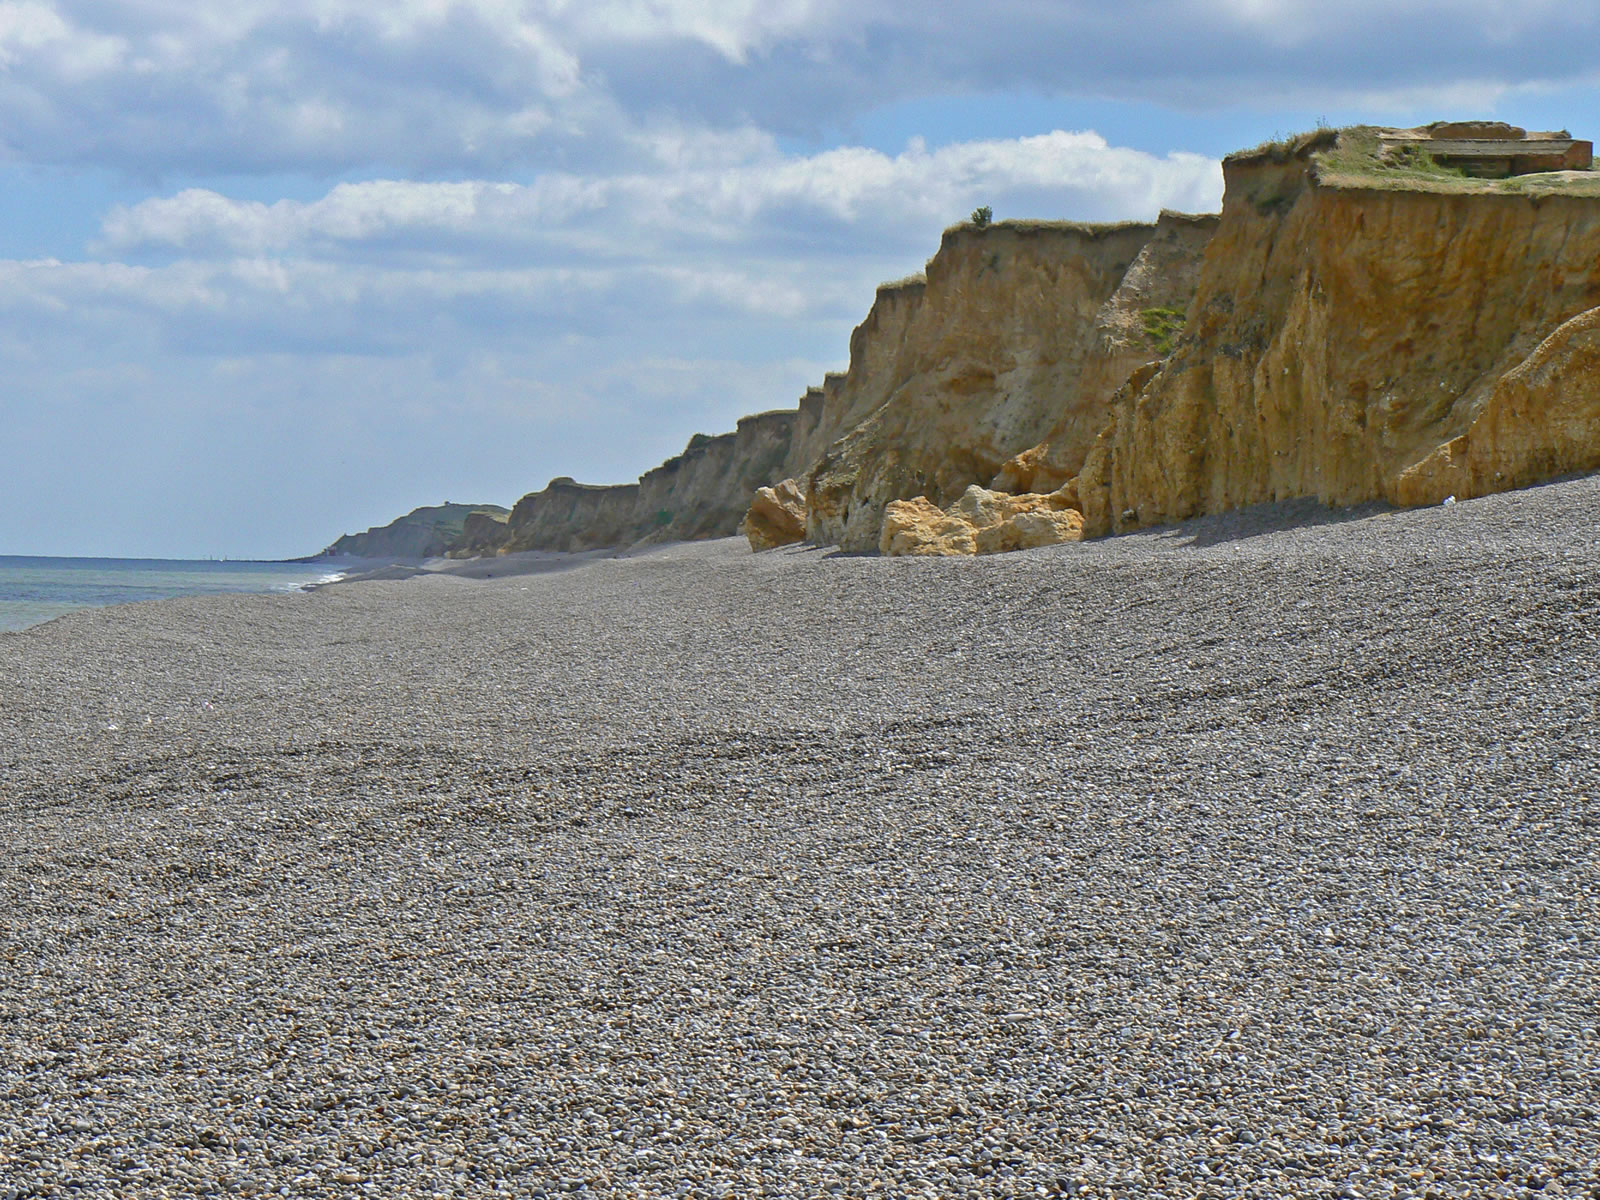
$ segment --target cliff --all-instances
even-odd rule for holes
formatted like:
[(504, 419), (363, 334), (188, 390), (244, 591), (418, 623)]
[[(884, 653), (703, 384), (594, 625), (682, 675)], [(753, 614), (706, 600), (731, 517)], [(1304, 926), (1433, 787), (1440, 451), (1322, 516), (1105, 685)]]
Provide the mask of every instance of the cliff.
[(442, 555), (461, 538), (467, 523), (479, 514), (489, 520), (506, 515), (507, 509), (492, 505), (447, 504), (420, 507), (384, 526), (370, 528), (363, 533), (343, 535), (315, 557), (388, 558), (418, 560)]
[(822, 386), (809, 388), (800, 400), (795, 414), (792, 437), (780, 475), (781, 479), (795, 479), (807, 473), (812, 465), (820, 458), (823, 450), (844, 431), (836, 422), (832, 424), (825, 423), (829, 384), (836, 384), (844, 376), (830, 373)]
[(644, 474), (637, 483), (606, 486), (584, 485), (564, 476), (518, 501), (502, 528), (477, 521), (452, 551), (459, 556), (530, 550), (574, 551), (736, 535), (755, 490), (782, 479), (804, 410), (778, 410), (740, 418), (735, 432), (714, 436), (696, 434), (682, 453)]
[(476, 512), (468, 514), (463, 526), (462, 534), (452, 543), (447, 552), (448, 556), (454, 558), (465, 558), (494, 553), (498, 547), (504, 544), (508, 525), (509, 509), (496, 512)]
[(553, 479), (542, 491), (523, 496), (510, 511), (505, 538), (496, 551), (549, 550), (569, 552), (628, 545), (635, 541), (640, 488), (639, 484), (603, 486), (581, 484), (567, 476)]
[(737, 532), (756, 489), (782, 480), (801, 414), (798, 410), (775, 410), (739, 419), (735, 432), (691, 443), (684, 453), (640, 477), (640, 516), (642, 539), (655, 542), (730, 536)]
[[(950, 503), (973, 484), (988, 484), (1011, 458), (1054, 432), (1068, 457), (1080, 456), (1108, 418), (1110, 395), (1127, 367), (1159, 352), (1146, 345), (1142, 310), (1183, 290), (1182, 279), (1161, 283), (1168, 259), (1197, 258), (1210, 229), (1205, 219), (1168, 215), (1164, 224), (1077, 225), (1065, 223), (1011, 222), (980, 228), (967, 224), (947, 231), (923, 278), (881, 288), (871, 312), (852, 337), (849, 370), (826, 381), (816, 441), (832, 437), (806, 476), (809, 540), (861, 551), (878, 548), (887, 503), (922, 496), (936, 506)], [(1130, 290), (1123, 310), (1106, 308), (1143, 256), (1142, 294)]]
[(1485, 179), (1444, 168), (1415, 149), (1420, 131), (1330, 130), (1225, 160), (1225, 206), (1173, 357), (1124, 388), (1078, 479), (1087, 535), (1093, 536), (1271, 500), (1313, 496), (1335, 506), (1380, 499), (1409, 506), (1494, 491), (1600, 465), (1600, 379), (1594, 371), (1600, 287), (1600, 177), (1588, 170)]
[(1222, 216), (1163, 213), (1155, 224), (1009, 223), (948, 229), (923, 275), (883, 285), (849, 343), (849, 367), (808, 391), (795, 409), (743, 418), (734, 433), (693, 437), (685, 451), (631, 484), (597, 488), (561, 478), (519, 502), (504, 521), (480, 514), (464, 522), (454, 553), (586, 549), (729, 535), (743, 527), (756, 549), (800, 539), (883, 553), (980, 553), (1067, 541), (1273, 500), (1307, 497), (1342, 506), (1377, 499), (1410, 506), (1505, 489), (1600, 466), (1600, 180), (1588, 141), (1468, 121), (1413, 129), (1327, 130), (1227, 158)]

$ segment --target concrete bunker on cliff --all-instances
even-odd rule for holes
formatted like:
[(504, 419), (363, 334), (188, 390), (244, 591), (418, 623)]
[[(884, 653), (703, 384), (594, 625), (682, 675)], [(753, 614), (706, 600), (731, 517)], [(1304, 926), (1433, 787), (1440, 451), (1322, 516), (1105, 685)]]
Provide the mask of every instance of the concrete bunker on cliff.
[(1457, 170), (1469, 177), (1490, 179), (1559, 171), (1592, 169), (1593, 149), (1592, 141), (1574, 139), (1568, 131), (1533, 132), (1502, 122), (1436, 122), (1424, 127), (1409, 129), (1380, 129), (1378, 135), (1383, 160), (1393, 163), (1404, 162), (1408, 156), (1424, 154), (1442, 168)]

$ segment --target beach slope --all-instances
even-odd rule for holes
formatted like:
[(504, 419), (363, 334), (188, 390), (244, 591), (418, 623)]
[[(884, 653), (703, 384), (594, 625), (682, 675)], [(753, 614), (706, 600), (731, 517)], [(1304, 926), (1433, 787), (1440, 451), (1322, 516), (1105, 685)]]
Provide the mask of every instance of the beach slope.
[(21, 1194), (117, 1194), (453, 1195), (1117, 1195), (1588, 1195), (1599, 1182), (1600, 707), (1600, 479), (1586, 478), (1426, 510), (1333, 512), (1305, 500), (1092, 543), (979, 559), (865, 559), (794, 547), (752, 557), (741, 539), (673, 546), (558, 572), (478, 579), (431, 575), (288, 595), (193, 599), (95, 611), (0, 639), (0, 1180)]

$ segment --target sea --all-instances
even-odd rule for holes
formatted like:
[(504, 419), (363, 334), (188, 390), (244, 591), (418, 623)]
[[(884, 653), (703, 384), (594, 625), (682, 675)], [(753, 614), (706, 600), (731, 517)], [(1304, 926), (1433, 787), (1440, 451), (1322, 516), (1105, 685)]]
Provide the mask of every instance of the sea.
[(277, 562), (0, 556), (0, 632), (15, 632), (82, 609), (182, 596), (227, 593), (257, 593), (294, 591), (339, 578), (341, 574), (325, 565)]

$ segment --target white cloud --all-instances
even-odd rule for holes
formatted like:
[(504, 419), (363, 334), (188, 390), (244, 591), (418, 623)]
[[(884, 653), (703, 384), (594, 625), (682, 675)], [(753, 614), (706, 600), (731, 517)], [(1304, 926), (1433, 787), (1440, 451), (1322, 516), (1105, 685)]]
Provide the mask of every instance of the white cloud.
[(688, 238), (725, 249), (811, 232), (820, 241), (837, 227), (849, 227), (853, 238), (903, 229), (924, 240), (981, 201), (1024, 216), (1149, 217), (1162, 207), (1205, 209), (1220, 203), (1221, 175), (1216, 161), (1192, 154), (1153, 155), (1109, 145), (1097, 134), (1057, 132), (1034, 137), (955, 144), (930, 153), (918, 143), (896, 156), (851, 146), (796, 159), (765, 152), (757, 162), (601, 178), (551, 173), (528, 185), (484, 181), (439, 183), (387, 180), (338, 185), (317, 201), (237, 201), (208, 190), (192, 189), (111, 212), (103, 227), (103, 250), (118, 252), (159, 249), (230, 254), (300, 251), (370, 242), (437, 247), (470, 238), (499, 261), (521, 261), (581, 234), (588, 254), (647, 258), (665, 237)]
[(609, 3), (560, 4), (552, 6), (570, 19), (572, 28), (582, 41), (689, 39), (711, 46), (731, 62), (743, 65), (755, 51), (768, 50), (779, 41), (829, 26), (847, 13), (846, 7), (830, 0), (613, 0)]
[(10, 66), (21, 54), (35, 52), (41, 47), (53, 41), (65, 40), (69, 35), (68, 26), (49, 5), (31, 2), (0, 4), (0, 66)]

